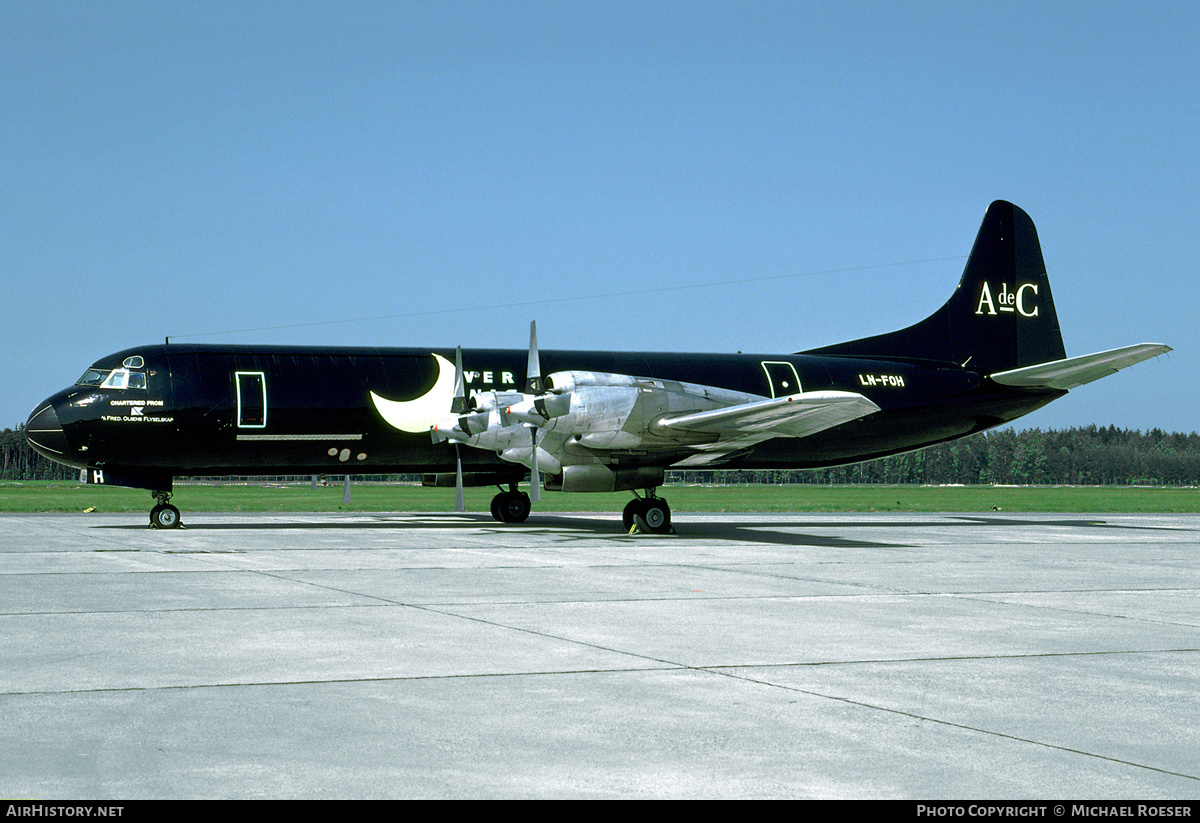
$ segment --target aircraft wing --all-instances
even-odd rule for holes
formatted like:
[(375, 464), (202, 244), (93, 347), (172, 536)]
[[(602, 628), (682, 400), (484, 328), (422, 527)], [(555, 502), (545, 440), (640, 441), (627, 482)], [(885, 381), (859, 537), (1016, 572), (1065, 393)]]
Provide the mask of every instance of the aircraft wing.
[(661, 419), (654, 424), (655, 430), (665, 433), (673, 431), (699, 432), (717, 434), (723, 438), (760, 440), (775, 436), (804, 437), (878, 411), (880, 407), (861, 394), (841, 391), (815, 391)]
[(1049, 388), (1069, 390), (1109, 375), (1147, 359), (1171, 351), (1171, 347), (1160, 344), (1144, 343), (1107, 351), (1070, 358), (990, 374), (991, 380), (1004, 385), (1026, 388)]
[(880, 409), (876, 404), (861, 394), (841, 391), (815, 391), (660, 419), (652, 428), (662, 434), (677, 432), (716, 434), (717, 438), (713, 442), (692, 446), (696, 454), (674, 464), (678, 466), (703, 466), (722, 462), (730, 453), (774, 437), (804, 437), (871, 414)]

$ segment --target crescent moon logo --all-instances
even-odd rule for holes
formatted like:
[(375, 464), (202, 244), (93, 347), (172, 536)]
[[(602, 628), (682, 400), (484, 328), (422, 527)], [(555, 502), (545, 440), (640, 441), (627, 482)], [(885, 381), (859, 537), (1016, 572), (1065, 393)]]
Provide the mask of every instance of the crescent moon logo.
[(454, 390), (455, 366), (439, 354), (431, 353), (439, 370), (438, 377), (431, 389), (423, 395), (409, 401), (393, 401), (380, 396), (372, 391), (370, 395), (378, 412), (388, 424), (399, 430), (410, 433), (427, 433), (433, 425), (441, 422), (449, 416)]

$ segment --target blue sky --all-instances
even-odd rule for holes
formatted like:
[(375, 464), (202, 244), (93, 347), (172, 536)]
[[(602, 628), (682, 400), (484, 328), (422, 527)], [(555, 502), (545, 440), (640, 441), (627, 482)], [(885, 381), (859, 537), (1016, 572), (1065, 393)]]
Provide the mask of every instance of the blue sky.
[(1200, 142), (1200, 7), (1188, 2), (811, 3), (803, 2), (59, 2), (0, 4), (0, 270), (7, 286), (0, 332), (6, 378), (0, 388), (0, 428), (21, 423), (37, 401), (72, 382), (94, 359), (121, 348), (162, 341), (524, 347), (532, 318), (543, 348), (790, 352), (887, 331), (922, 319), (950, 296), (988, 202), (1003, 197), (1027, 210), (1038, 226), (1069, 356), (1152, 340), (1177, 351), (1073, 392), (1015, 425), (1054, 428), (1091, 424), (1193, 432), (1197, 423)]

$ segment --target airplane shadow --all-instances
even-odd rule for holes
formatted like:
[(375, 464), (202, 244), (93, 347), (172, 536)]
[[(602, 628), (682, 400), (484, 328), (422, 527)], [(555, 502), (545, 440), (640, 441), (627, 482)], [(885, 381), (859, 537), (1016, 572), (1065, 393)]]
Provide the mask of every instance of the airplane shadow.
[[(510, 537), (521, 533), (552, 538), (556, 542), (605, 539), (628, 544), (647, 540), (716, 541), (838, 548), (912, 548), (912, 544), (809, 533), (810, 529), (837, 529), (844, 532), (885, 528), (890, 529), (942, 527), (987, 528), (1028, 526), (1144, 530), (1179, 530), (1168, 527), (1139, 526), (1109, 523), (1103, 520), (1074, 517), (1035, 520), (1009, 516), (948, 515), (945, 521), (907, 520), (903, 514), (863, 520), (812, 519), (801, 516), (780, 520), (777, 515), (764, 522), (730, 522), (705, 520), (703, 514), (685, 514), (682, 523), (677, 516), (675, 535), (625, 534), (618, 514), (533, 514), (524, 524), (501, 524), (485, 513), (399, 513), (363, 515), (359, 518), (310, 521), (230, 522), (189, 524), (184, 517), (184, 531), (243, 531), (334, 530), (457, 531), (467, 527)], [(96, 525), (101, 529), (145, 529), (144, 524)]]
[[(810, 528), (815, 525), (845, 527), (845, 523), (814, 524), (801, 521), (785, 521), (732, 523), (687, 519), (674, 534), (664, 535), (624, 533), (619, 513), (605, 514), (533, 514), (524, 524), (500, 524), (487, 513), (400, 513), (362, 515), (371, 519), (338, 519), (314, 521), (226, 522), (207, 522), (189, 523), (185, 514), (181, 530), (201, 532), (223, 531), (372, 530), (453, 532), (468, 528), (510, 537), (521, 533), (551, 538), (557, 543), (585, 540), (607, 539), (622, 543), (635, 543), (649, 540), (724, 541), (786, 545), (854, 548), (883, 547), (904, 548), (902, 544), (798, 533), (789, 530)], [(136, 530), (148, 529), (145, 525), (130, 524), (96, 525), (98, 529)]]

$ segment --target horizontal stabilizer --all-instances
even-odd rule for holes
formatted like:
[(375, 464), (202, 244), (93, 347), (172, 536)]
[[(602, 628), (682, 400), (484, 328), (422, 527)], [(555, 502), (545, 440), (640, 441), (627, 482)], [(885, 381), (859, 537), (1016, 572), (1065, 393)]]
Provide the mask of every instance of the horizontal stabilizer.
[(1168, 345), (1144, 343), (1107, 351), (1054, 361), (995, 373), (990, 376), (993, 381), (1004, 385), (1027, 388), (1047, 388), (1069, 390), (1117, 372), (1119, 370), (1173, 350)]
[(663, 419), (656, 422), (653, 427), (663, 434), (672, 431), (708, 432), (731, 436), (747, 435), (804, 437), (878, 411), (880, 407), (859, 393), (836, 391), (815, 391)]

